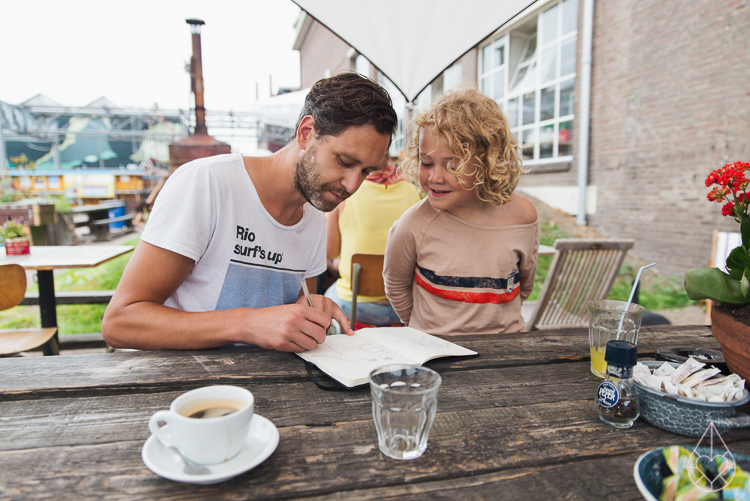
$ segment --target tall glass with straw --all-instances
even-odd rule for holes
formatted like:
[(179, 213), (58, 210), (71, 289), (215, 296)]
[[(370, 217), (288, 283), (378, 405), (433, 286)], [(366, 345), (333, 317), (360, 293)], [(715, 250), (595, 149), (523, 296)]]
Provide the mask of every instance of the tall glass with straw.
[(639, 269), (628, 302), (602, 299), (589, 301), (589, 328), (591, 363), (591, 372), (603, 379), (606, 375), (605, 349), (609, 340), (624, 340), (637, 344), (638, 334), (645, 309), (641, 306), (632, 302), (636, 290), (643, 270), (656, 264), (652, 263)]

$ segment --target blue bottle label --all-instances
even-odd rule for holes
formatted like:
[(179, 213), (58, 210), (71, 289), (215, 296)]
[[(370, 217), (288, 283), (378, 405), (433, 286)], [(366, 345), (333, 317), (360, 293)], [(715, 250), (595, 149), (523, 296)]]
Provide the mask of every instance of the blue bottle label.
[(599, 385), (597, 393), (597, 399), (598, 403), (601, 407), (608, 408), (614, 407), (620, 401), (620, 394), (619, 387), (615, 384), (609, 381), (604, 381)]

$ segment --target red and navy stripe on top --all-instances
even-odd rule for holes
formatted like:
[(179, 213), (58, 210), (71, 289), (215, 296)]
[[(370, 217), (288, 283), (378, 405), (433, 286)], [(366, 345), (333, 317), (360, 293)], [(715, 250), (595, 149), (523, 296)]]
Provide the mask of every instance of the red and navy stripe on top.
[(484, 304), (488, 303), (497, 304), (508, 303), (517, 297), (520, 292), (520, 277), (517, 269), (512, 271), (507, 278), (471, 277), (444, 276), (438, 275), (434, 272), (418, 265), (415, 271), (416, 284), (433, 295), (447, 300), (478, 304)]

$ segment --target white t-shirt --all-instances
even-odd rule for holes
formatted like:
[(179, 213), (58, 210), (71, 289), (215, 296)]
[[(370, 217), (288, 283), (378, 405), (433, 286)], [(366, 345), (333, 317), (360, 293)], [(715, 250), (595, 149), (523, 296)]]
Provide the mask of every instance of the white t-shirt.
[(325, 270), (325, 222), (323, 213), (306, 203), (301, 220), (292, 226), (285, 226), (276, 221), (265, 209), (247, 172), (241, 154), (227, 154), (192, 161), (178, 168), (170, 177), (159, 194), (141, 239), (151, 244), (188, 257), (196, 263), (186, 279), (164, 305), (186, 311), (198, 312), (243, 307), (257, 308), (294, 303), (300, 291), (302, 279), (316, 276)]

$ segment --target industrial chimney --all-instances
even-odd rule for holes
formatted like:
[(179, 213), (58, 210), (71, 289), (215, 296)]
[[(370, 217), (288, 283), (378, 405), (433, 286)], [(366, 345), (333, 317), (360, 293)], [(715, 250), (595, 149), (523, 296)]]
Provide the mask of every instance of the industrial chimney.
[(208, 135), (205, 118), (204, 95), (201, 47), (201, 26), (205, 24), (203, 20), (193, 19), (187, 19), (186, 22), (191, 26), (192, 40), (192, 55), (190, 64), (191, 90), (195, 97), (195, 113), (196, 123), (193, 135), (169, 145), (170, 158), (169, 167), (170, 173), (183, 164), (195, 159), (231, 152), (231, 148), (228, 144), (215, 139)]

